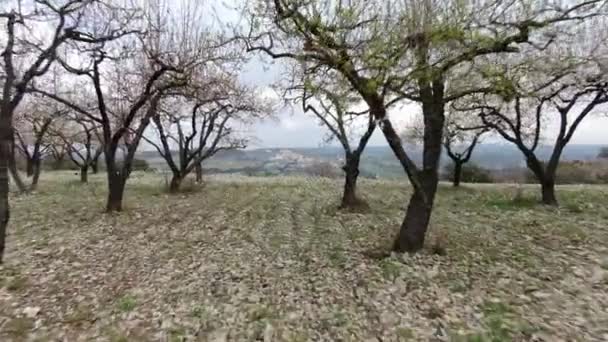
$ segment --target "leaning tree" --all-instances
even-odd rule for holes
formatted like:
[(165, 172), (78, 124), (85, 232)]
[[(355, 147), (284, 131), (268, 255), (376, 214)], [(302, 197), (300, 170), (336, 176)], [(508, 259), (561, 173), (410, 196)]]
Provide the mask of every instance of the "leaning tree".
[[(352, 0), (346, 1), (258, 0), (250, 7), (249, 32), (243, 32), (242, 37), (249, 51), (258, 51), (274, 59), (284, 59), (296, 64), (303, 64), (310, 72), (331, 69), (356, 92), (367, 105), (393, 152), (400, 162), (413, 187), (413, 192), (399, 233), (392, 248), (396, 251), (416, 252), (423, 247), (438, 184), (438, 170), (442, 147), (446, 105), (455, 100), (474, 94), (495, 91), (493, 84), (486, 81), (472, 83), (468, 81), (469, 70), (481, 57), (519, 53), (521, 44), (548, 45), (553, 39), (546, 31), (558, 24), (563, 27), (568, 23), (582, 20), (597, 13), (602, 0), (589, 0), (565, 6), (559, 4), (518, 0), (505, 3), (492, 0), (482, 1), (443, 1), (421, 0), (394, 1)], [(388, 104), (398, 98), (405, 98), (416, 102), (421, 106), (424, 125), (423, 157), (422, 166), (417, 165), (404, 148), (387, 112)], [(562, 34), (562, 30), (550, 33)]]

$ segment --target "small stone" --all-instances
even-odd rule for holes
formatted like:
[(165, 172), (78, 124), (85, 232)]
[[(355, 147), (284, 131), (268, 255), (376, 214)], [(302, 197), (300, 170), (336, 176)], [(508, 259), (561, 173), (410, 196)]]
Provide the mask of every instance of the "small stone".
[(269, 323), (267, 323), (264, 330), (263, 337), (263, 341), (266, 342), (271, 342), (273, 338), (274, 334), (274, 330), (273, 326)]
[(26, 307), (23, 311), (23, 313), (26, 317), (31, 318), (35, 318), (41, 310), (40, 307)]
[(538, 299), (545, 299), (550, 297), (551, 295), (550, 293), (539, 291), (533, 292), (533, 296)]
[(221, 328), (221, 329), (214, 330), (214, 331), (210, 333), (208, 337), (208, 341), (213, 342), (226, 342), (228, 338), (229, 333), (229, 329), (225, 328)]
[(169, 330), (174, 326), (171, 320), (169, 319), (165, 319), (167, 320), (163, 320), (160, 327), (163, 330)]
[(594, 270), (590, 280), (592, 284), (598, 284), (603, 282), (606, 278), (606, 271), (599, 267), (598, 267), (594, 269)]

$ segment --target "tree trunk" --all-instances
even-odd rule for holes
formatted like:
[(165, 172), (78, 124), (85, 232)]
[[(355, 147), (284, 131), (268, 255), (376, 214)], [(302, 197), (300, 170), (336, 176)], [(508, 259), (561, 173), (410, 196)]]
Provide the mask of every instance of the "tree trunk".
[(353, 208), (361, 203), (356, 194), (357, 179), (359, 174), (358, 165), (359, 167), (359, 158), (352, 156), (346, 158), (346, 165), (342, 168), (345, 172), (345, 179), (343, 195), (341, 204), (340, 208)]
[(85, 166), (81, 167), (80, 172), (80, 179), (81, 183), (87, 183), (88, 181), (88, 167), (85, 162)]
[(542, 162), (534, 155), (529, 153), (526, 160), (528, 167), (533, 173), (541, 186), (541, 202), (546, 205), (557, 206), (558, 202), (555, 193), (555, 175), (557, 167), (557, 163), (544, 167)]
[(40, 158), (36, 158), (33, 162), (33, 174), (32, 183), (30, 189), (34, 191), (37, 187), (41, 170), (41, 162)]
[(90, 165), (92, 170), (92, 174), (97, 174), (98, 172), (98, 162), (99, 161), (95, 160), (93, 161), (92, 161)]
[(27, 177), (29, 177), (33, 176), (34, 172), (34, 163), (33, 159), (26, 156), (26, 173)]
[(169, 192), (172, 193), (178, 193), (180, 189), (181, 183), (183, 179), (183, 178), (176, 174), (175, 173), (172, 177), (169, 188)]
[(126, 177), (124, 177), (121, 171), (112, 171), (108, 170), (108, 195), (106, 207), (106, 212), (114, 212), (122, 210), (122, 205), (123, 197), (126, 181)]
[(427, 203), (425, 203), (423, 194), (419, 191), (415, 191), (411, 197), (407, 208), (406, 215), (400, 229), (400, 231), (394, 243), (393, 250), (400, 253), (407, 252), (413, 253), (419, 251), (424, 247), (424, 243), (430, 220), (437, 186), (438, 178), (431, 175), (419, 175), (423, 184), (423, 190), (426, 197)]
[(454, 187), (458, 187), (460, 186), (462, 170), (462, 163), (456, 162), (454, 164), (453, 185)]
[(3, 117), (0, 126), (0, 264), (2, 264), (4, 252), (8, 225), (10, 216), (9, 197), (9, 163), (11, 156), (13, 136), (10, 121)]
[(410, 199), (405, 217), (393, 246), (393, 250), (400, 253), (406, 252), (414, 253), (424, 248), (424, 243), (430, 220), (439, 179), (438, 174), (439, 162), (441, 157), (444, 125), (445, 118), (444, 113), (444, 103), (443, 82), (436, 81), (429, 87), (421, 88), (421, 93), (423, 97), (422, 106), (424, 125), (423, 152), (423, 168), (417, 171), (416, 183), (414, 187), (414, 192)]
[(195, 167), (196, 182), (201, 184), (203, 176), (202, 167), (201, 163), (197, 163)]
[(558, 202), (555, 193), (555, 183), (553, 179), (552, 178), (548, 178), (541, 181), (542, 203), (546, 205), (557, 206), (558, 206)]
[(11, 175), (16, 185), (20, 192), (24, 193), (28, 191), (27, 187), (21, 178), (21, 177), (18, 170), (15, 158), (14, 147), (14, 143), (13, 141), (10, 153), (9, 168)]

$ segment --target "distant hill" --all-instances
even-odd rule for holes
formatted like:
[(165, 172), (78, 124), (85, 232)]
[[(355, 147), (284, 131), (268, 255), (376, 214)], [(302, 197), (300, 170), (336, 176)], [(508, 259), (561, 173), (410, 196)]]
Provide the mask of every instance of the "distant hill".
[[(341, 164), (343, 157), (343, 150), (339, 147), (328, 146), (316, 148), (266, 148), (231, 151), (222, 151), (204, 164), (204, 168), (215, 173), (241, 173), (259, 175), (270, 175), (299, 173), (324, 163), (334, 165), (337, 169)], [(525, 165), (521, 152), (514, 146), (507, 144), (492, 144), (486, 143), (478, 146), (473, 155), (472, 162), (484, 168), (498, 170), (522, 167)], [(361, 164), (361, 173), (366, 176), (388, 178), (400, 178), (404, 176), (401, 167), (388, 146), (368, 146), (363, 154)], [(603, 145), (569, 145), (563, 153), (563, 160), (567, 161), (580, 160), (584, 161), (595, 159)], [(160, 169), (166, 168), (164, 160), (160, 157), (156, 151), (140, 151), (137, 157), (148, 161), (151, 166)], [(422, 158), (422, 149), (418, 146), (406, 146), (407, 150), (415, 161), (420, 162)], [(537, 155), (542, 159), (548, 159), (552, 150), (551, 146), (538, 146)], [(449, 159), (444, 154), (442, 161), (442, 166), (448, 165)]]

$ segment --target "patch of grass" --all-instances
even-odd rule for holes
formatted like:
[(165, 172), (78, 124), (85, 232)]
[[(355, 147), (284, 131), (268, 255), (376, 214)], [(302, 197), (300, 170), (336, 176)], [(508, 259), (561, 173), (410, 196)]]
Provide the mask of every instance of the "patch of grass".
[(2, 330), (6, 333), (20, 340), (25, 340), (29, 333), (34, 327), (34, 320), (29, 318), (23, 317), (11, 318), (4, 326)]
[(9, 278), (6, 282), (6, 288), (8, 291), (17, 292), (24, 291), (27, 286), (27, 278), (26, 278), (22, 276), (16, 276)]
[(186, 330), (182, 327), (174, 327), (169, 330), (168, 335), (169, 333), (169, 341), (174, 342), (181, 342), (185, 341)]
[(333, 266), (337, 268), (343, 268), (346, 264), (347, 260), (348, 260), (342, 248), (338, 247), (332, 247), (328, 252), (328, 257)]
[(347, 325), (349, 321), (347, 315), (343, 312), (339, 310), (335, 310), (328, 315), (320, 319), (319, 322), (323, 330), (330, 330), (335, 327), (342, 327)]
[(381, 271), (382, 276), (386, 279), (394, 282), (400, 275), (401, 271), (401, 266), (399, 262), (395, 261), (390, 258), (386, 258), (381, 260), (379, 264)]
[(537, 330), (526, 322), (522, 322), (512, 308), (508, 305), (502, 302), (494, 301), (486, 301), (481, 308), (484, 315), (484, 324), (487, 330), (484, 334), (480, 335), (476, 334), (468, 336), (467, 341), (477, 341), (480, 337), (485, 338), (480, 341), (490, 341), (494, 342), (511, 341), (520, 337), (529, 337)]
[(190, 314), (191, 316), (199, 319), (203, 319), (208, 316), (208, 312), (207, 310), (204, 306), (200, 306), (198, 305), (194, 307), (193, 307)]
[(272, 309), (266, 306), (262, 305), (255, 305), (248, 313), (248, 320), (251, 322), (259, 321), (267, 319), (271, 319), (275, 317), (275, 314)]
[(357, 198), (355, 202), (347, 206), (339, 206), (338, 209), (344, 212), (351, 213), (357, 213), (362, 214), (369, 213), (371, 210), (370, 205), (365, 200), (358, 198)]
[(130, 312), (134, 310), (137, 304), (136, 298), (132, 296), (128, 295), (126, 295), (118, 299), (117, 304), (117, 308), (122, 312)]
[(530, 209), (539, 206), (539, 202), (536, 198), (528, 197), (517, 196), (511, 199), (496, 199), (488, 201), (485, 205), (491, 207), (502, 210), (509, 210)]
[(449, 290), (452, 292), (458, 293), (462, 293), (466, 292), (469, 288), (469, 287), (466, 282), (460, 279), (451, 279), (448, 284), (449, 286)]
[(95, 321), (95, 315), (93, 311), (90, 307), (83, 306), (79, 306), (70, 314), (66, 318), (63, 322), (77, 325), (81, 325), (85, 323), (89, 323)]
[(415, 334), (413, 330), (409, 328), (402, 327), (398, 327), (395, 332), (400, 341), (410, 341), (415, 339)]
[(564, 209), (565, 209), (572, 213), (576, 214), (580, 214), (584, 212), (584, 207), (582, 206), (578, 203), (569, 202), (564, 204)]

